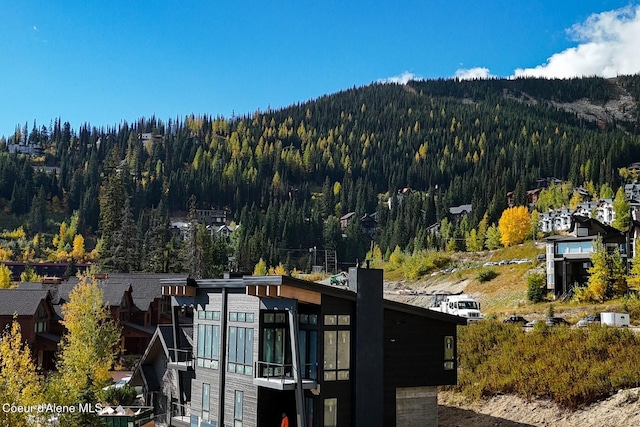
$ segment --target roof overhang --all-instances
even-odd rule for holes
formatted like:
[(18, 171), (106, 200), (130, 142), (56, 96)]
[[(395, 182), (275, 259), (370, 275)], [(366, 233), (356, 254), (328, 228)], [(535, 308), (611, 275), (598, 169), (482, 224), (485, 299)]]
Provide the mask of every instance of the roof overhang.
[(282, 284), (280, 285), (247, 285), (246, 290), (247, 295), (268, 298), (279, 298), (294, 299), (304, 303), (307, 303), (319, 305), (321, 304), (321, 293), (314, 291)]

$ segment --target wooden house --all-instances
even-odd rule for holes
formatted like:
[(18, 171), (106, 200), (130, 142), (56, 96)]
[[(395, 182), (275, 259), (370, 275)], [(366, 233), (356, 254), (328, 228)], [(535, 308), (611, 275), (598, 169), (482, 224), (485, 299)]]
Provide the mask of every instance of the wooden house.
[(35, 291), (16, 289), (0, 289), (0, 327), (4, 330), (14, 319), (19, 323), (23, 340), (27, 344), (38, 367), (43, 370), (49, 370), (54, 368), (54, 355), (61, 337), (54, 332), (55, 320), (56, 315), (52, 303), (51, 294), (46, 290), (39, 290)]

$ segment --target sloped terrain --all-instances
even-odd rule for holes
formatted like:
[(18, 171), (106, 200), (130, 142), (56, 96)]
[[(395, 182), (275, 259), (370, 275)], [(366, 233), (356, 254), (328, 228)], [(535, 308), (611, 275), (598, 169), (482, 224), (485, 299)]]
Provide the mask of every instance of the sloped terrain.
[(638, 401), (640, 393), (640, 388), (634, 388), (620, 391), (610, 398), (575, 411), (567, 411), (550, 402), (541, 400), (527, 401), (515, 396), (503, 395), (494, 397), (490, 399), (472, 403), (462, 401), (458, 395), (447, 391), (439, 393), (439, 426), (444, 427), (472, 426), (477, 427), (527, 427), (531, 426), (550, 427), (611, 427), (634, 426), (640, 425), (640, 405)]

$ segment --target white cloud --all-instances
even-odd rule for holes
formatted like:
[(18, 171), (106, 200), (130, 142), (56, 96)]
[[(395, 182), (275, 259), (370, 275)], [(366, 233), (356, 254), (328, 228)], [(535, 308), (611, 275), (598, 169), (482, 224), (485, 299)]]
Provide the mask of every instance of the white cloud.
[(475, 67), (468, 69), (458, 69), (455, 73), (455, 77), (464, 80), (481, 79), (485, 79), (493, 77), (490, 73), (489, 69), (485, 67)]
[(408, 71), (404, 71), (404, 72), (397, 76), (391, 77), (377, 81), (380, 83), (387, 83), (406, 84), (412, 80), (422, 80), (422, 78)]
[(551, 56), (546, 63), (533, 68), (515, 69), (515, 77), (532, 76), (550, 78), (565, 78), (587, 76), (615, 77), (616, 75), (633, 74), (640, 72), (640, 6), (629, 6), (621, 9), (591, 15), (584, 23), (574, 25), (568, 32), (578, 43), (578, 45)]

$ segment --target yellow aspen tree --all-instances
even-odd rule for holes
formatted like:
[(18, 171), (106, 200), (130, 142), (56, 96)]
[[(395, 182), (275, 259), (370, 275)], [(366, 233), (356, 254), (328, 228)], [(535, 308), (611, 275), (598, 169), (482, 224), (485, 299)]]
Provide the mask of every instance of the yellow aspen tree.
[(528, 210), (523, 206), (518, 206), (506, 209), (502, 214), (497, 226), (501, 236), (499, 241), (506, 247), (521, 243), (529, 235), (531, 228), (531, 222)]
[(58, 368), (60, 375), (60, 380), (64, 388), (66, 397), (72, 402), (82, 393), (87, 390), (97, 392), (110, 381), (111, 376), (109, 372), (114, 363), (117, 352), (116, 346), (120, 339), (120, 333), (103, 301), (103, 293), (92, 279), (82, 276), (77, 284), (69, 294), (69, 300), (62, 308), (63, 319), (62, 323), (66, 330), (60, 342), (58, 356)]
[(640, 289), (640, 254), (638, 253), (640, 250), (640, 239), (635, 240), (635, 254), (632, 261), (632, 266), (627, 279), (627, 283), (631, 289), (637, 290)]
[(5, 265), (1, 263), (0, 268), (0, 288), (9, 288), (11, 284), (11, 277), (12, 277), (10, 269)]
[(266, 264), (266, 263), (261, 257), (259, 261), (254, 268), (253, 275), (258, 276), (262, 276), (267, 275), (268, 271)]
[[(0, 339), (0, 400), (5, 403), (27, 407), (34, 406), (42, 403), (42, 386), (39, 380), (29, 347), (24, 342), (19, 323), (15, 320), (7, 326)], [(16, 427), (39, 425), (37, 410), (28, 413), (3, 410), (0, 414), (0, 425)]]
[(587, 270), (590, 275), (587, 284), (587, 288), (592, 299), (598, 302), (604, 302), (609, 283), (610, 271), (607, 258), (606, 250), (600, 237), (594, 239), (593, 248), (594, 251), (591, 258), (592, 267)]
[(73, 244), (72, 258), (79, 260), (83, 259), (85, 255), (84, 238), (82, 235), (79, 234), (74, 237)]
[(274, 274), (277, 275), (287, 275), (286, 269), (282, 263), (280, 263), (275, 267)]

